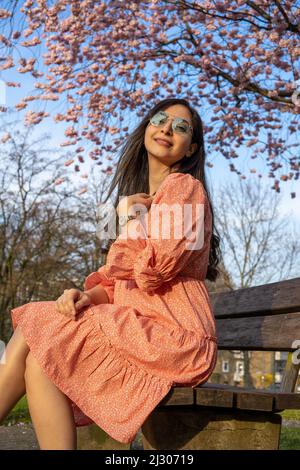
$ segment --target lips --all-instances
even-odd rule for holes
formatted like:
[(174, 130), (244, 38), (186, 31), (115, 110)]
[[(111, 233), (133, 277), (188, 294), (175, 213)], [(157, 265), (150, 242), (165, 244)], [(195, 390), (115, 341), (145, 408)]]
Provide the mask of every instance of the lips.
[(164, 139), (158, 138), (154, 140), (160, 145), (167, 147), (171, 147), (173, 145), (168, 141)]

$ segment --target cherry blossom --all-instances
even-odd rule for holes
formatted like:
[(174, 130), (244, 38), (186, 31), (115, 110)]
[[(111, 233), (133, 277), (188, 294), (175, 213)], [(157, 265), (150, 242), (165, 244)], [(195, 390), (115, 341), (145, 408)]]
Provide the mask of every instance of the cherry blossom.
[[(14, 74), (30, 74), (34, 77), (36, 94), (22, 99), (16, 106), (17, 111), (28, 107), (25, 123), (39, 124), (49, 113), (29, 110), (29, 101), (68, 101), (65, 110), (51, 116), (54, 122), (68, 122), (65, 134), (68, 139), (60, 146), (80, 145), (79, 153), (86, 154), (84, 140), (92, 142), (95, 146), (87, 155), (101, 165), (104, 157), (111, 158), (115, 154), (117, 145), (128, 136), (129, 112), (141, 117), (161, 99), (168, 97), (187, 98), (203, 117), (206, 145), (208, 156), (207, 167), (213, 167), (208, 158), (218, 152), (227, 158), (230, 169), (244, 178), (233, 162), (243, 151), (251, 149), (251, 173), (255, 173), (254, 162), (256, 158), (265, 158), (270, 178), (274, 178), (273, 190), (280, 191), (280, 182), (298, 178), (300, 166), (299, 147), (299, 129), (300, 99), (293, 99), (300, 77), (300, 1), (263, 0), (257, 1), (237, 0), (192, 2), (187, 0), (150, 0), (144, 1), (98, 0), (17, 0), (5, 2), (0, 9), (0, 21), (5, 26), (0, 37), (1, 60), (0, 73), (14, 68)], [(17, 9), (25, 21), (14, 24), (11, 17)], [(33, 52), (38, 50), (42, 42), (46, 51), (39, 57)], [(81, 154), (74, 171), (85, 161)], [(7, 81), (7, 86), (15, 86), (13, 81)], [(13, 55), (11, 50), (18, 50), (19, 55)], [(113, 167), (109, 167), (105, 171), (110, 174)]]

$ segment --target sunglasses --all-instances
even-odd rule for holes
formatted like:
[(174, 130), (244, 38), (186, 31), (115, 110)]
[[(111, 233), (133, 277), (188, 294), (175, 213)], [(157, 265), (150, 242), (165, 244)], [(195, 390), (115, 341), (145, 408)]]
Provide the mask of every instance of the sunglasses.
[(160, 127), (164, 126), (168, 119), (172, 119), (172, 128), (175, 133), (182, 134), (187, 134), (190, 130), (192, 134), (193, 133), (193, 129), (185, 119), (181, 118), (171, 118), (167, 113), (163, 111), (159, 111), (150, 119), (150, 123), (154, 126), (156, 127)]

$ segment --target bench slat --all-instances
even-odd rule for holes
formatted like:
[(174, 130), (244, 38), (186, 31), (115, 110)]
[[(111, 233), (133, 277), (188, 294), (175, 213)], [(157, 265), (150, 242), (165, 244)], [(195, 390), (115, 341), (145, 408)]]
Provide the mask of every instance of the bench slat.
[(194, 396), (193, 389), (188, 387), (173, 387), (160, 403), (159, 402), (158, 407), (163, 406), (186, 405), (193, 405), (194, 403)]
[(278, 394), (275, 398), (274, 410), (295, 409), (300, 409), (300, 394), (298, 393), (281, 393), (283, 392), (279, 393)]
[(266, 411), (273, 411), (273, 405), (274, 399), (272, 393), (266, 393), (246, 392), (242, 391), (236, 393), (236, 408), (245, 410)]
[[(202, 389), (207, 391), (207, 395), (211, 394), (215, 396), (217, 391), (225, 393), (231, 393), (233, 397), (233, 403), (232, 407), (245, 410), (268, 411), (272, 411), (273, 409), (274, 393), (264, 390), (253, 389), (249, 389), (221, 384), (214, 384), (206, 383), (196, 388), (197, 392)], [(220, 406), (216, 400), (213, 406)]]
[(218, 344), (218, 349), (233, 350), (245, 350), (293, 351), (292, 345), (296, 338), (300, 337), (300, 311), (292, 313), (276, 315), (275, 317), (265, 316), (256, 316), (249, 318), (219, 319), (216, 320)]
[(300, 310), (300, 278), (297, 278), (273, 283), (265, 285), (239, 289), (234, 291), (218, 293), (211, 293), (210, 297), (215, 316), (217, 318), (226, 318), (228, 317), (235, 318), (256, 315), (271, 315), (295, 312)]
[(203, 387), (199, 388), (195, 388), (195, 404), (203, 406), (223, 407), (230, 408), (234, 407), (234, 395), (233, 391), (228, 390), (212, 389), (211, 390)]
[(300, 394), (292, 393), (275, 392), (263, 389), (247, 389), (220, 384), (214, 384), (206, 383), (195, 388), (183, 387), (173, 387), (165, 398), (159, 403), (158, 407), (170, 407), (178, 405), (196, 405), (205, 407), (226, 408), (233, 408), (242, 410), (263, 411), (275, 412), (287, 409), (300, 409)]

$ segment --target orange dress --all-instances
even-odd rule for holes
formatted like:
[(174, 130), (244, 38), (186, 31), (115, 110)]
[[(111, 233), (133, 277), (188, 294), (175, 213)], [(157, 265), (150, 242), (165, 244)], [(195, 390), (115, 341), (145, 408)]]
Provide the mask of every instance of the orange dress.
[[(171, 173), (164, 180), (156, 193), (149, 211), (127, 224), (128, 231), (118, 236), (110, 248), (105, 265), (87, 277), (84, 286), (87, 290), (100, 283), (108, 293), (109, 303), (89, 306), (82, 310), (75, 321), (57, 312), (54, 301), (32, 302), (13, 309), (11, 315), (14, 330), (19, 324), (31, 351), (48, 377), (71, 400), (76, 426), (95, 423), (112, 437), (122, 443), (130, 443), (150, 413), (174, 385), (195, 386), (206, 381), (214, 370), (217, 357), (217, 346), (215, 321), (207, 289), (204, 281), (207, 270), (212, 229), (212, 218), (207, 196), (202, 184), (189, 174)], [(188, 206), (192, 208), (189, 227), (195, 232), (196, 227), (201, 225), (202, 241), (193, 245), (193, 237), (185, 230), (181, 236), (176, 231), (184, 222), (185, 216), (176, 215), (169, 217), (170, 235), (165, 237), (163, 230), (153, 233), (158, 222), (166, 221), (168, 208), (174, 204), (181, 209)], [(196, 206), (205, 209), (201, 212), (196, 211)]]

